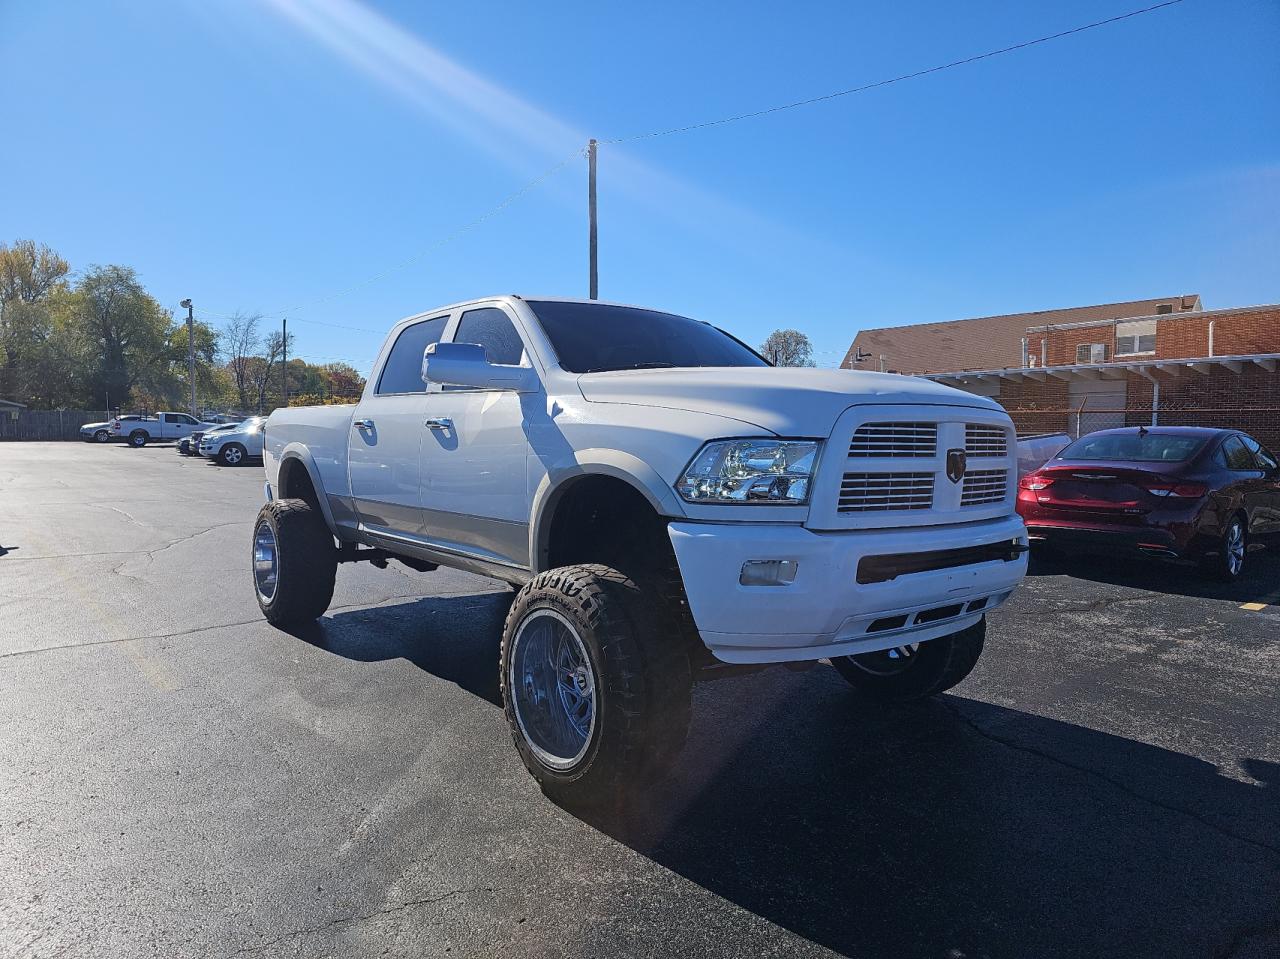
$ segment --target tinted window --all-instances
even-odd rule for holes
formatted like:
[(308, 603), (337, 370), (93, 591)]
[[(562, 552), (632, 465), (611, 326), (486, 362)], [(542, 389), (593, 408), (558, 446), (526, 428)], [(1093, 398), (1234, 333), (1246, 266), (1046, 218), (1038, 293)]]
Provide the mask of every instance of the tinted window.
[(430, 319), (405, 328), (399, 335), (381, 374), (376, 392), (382, 394), (422, 393), (426, 391), (426, 386), (421, 376), (424, 351), (428, 345), (439, 341), (444, 330), (448, 316)]
[(1203, 437), (1148, 432), (1142, 435), (1136, 431), (1131, 433), (1109, 433), (1086, 436), (1068, 446), (1057, 458), (1065, 460), (1182, 462), (1194, 455), (1204, 444)]
[(505, 311), (497, 308), (482, 308), (463, 312), (452, 340), (456, 343), (473, 344), (483, 346), (489, 363), (503, 365), (521, 365), (524, 349), (523, 343)]
[(1268, 469), (1274, 469), (1279, 465), (1276, 459), (1270, 452), (1251, 437), (1243, 436), (1241, 438), (1245, 445), (1250, 451), (1261, 468)]
[(529, 301), (529, 305), (541, 323), (557, 354), (561, 367), (570, 372), (581, 373), (642, 368), (723, 366), (728, 367), (766, 367), (768, 363), (743, 344), (713, 326), (685, 317), (642, 309), (579, 302)]
[(1238, 436), (1230, 436), (1224, 442), (1221, 448), (1221, 457), (1228, 468), (1235, 470), (1254, 470), (1258, 468), (1253, 456)]
[(167, 414), (167, 421), (175, 423), (193, 425), (199, 422), (189, 415), (185, 414)]

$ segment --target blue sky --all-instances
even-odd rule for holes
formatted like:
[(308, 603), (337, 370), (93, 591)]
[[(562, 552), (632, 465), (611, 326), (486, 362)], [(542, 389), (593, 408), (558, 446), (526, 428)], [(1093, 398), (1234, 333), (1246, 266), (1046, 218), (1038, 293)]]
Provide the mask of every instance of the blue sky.
[[(1129, 11), (1143, 1), (837, 3), (365, 3), (349, 0), (0, 1), (0, 83), (6, 92), (0, 165), (0, 238), (47, 241), (75, 264), (130, 264), (165, 305), (189, 296), (215, 326), (234, 309), (289, 316), (298, 354), (317, 361), (344, 359), (365, 371), (394, 320), (443, 303), (498, 292), (586, 295), (586, 161), (576, 157), (483, 224), (458, 232), (593, 137), (611, 138), (749, 111), (931, 66)], [(1009, 55), (840, 100), (701, 131), (600, 148), (601, 296), (704, 317), (755, 343), (776, 327), (795, 326), (812, 336), (820, 365), (837, 365), (857, 329), (1199, 291), (1208, 308), (1280, 301), (1280, 6), (1272, 0), (1188, 0), (1176, 6)]]

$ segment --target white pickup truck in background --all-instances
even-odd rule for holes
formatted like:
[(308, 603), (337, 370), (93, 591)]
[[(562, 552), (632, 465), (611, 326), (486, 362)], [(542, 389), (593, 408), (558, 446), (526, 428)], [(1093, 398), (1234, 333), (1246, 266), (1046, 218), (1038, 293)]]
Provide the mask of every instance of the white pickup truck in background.
[(937, 694), (964, 679), (982, 652), (986, 614), (1003, 604), (1026, 572), (1026, 532), (1014, 509), (1018, 454), (1011, 420), (994, 401), (921, 379), (868, 372), (774, 368), (735, 338), (708, 324), (662, 312), (596, 302), (504, 296), (435, 309), (399, 322), (388, 335), (358, 406), (278, 409), (265, 425), (266, 503), (253, 528), (253, 573), (258, 602), (272, 623), (296, 625), (326, 612), (340, 562), (396, 559), (420, 571), (446, 565), (481, 573), (519, 586), (502, 634), (499, 669), (506, 714), (523, 762), (550, 795), (579, 801), (617, 795), (620, 786), (657, 777), (684, 743), (693, 680), (735, 667), (828, 660), (862, 694), (892, 702)]
[(112, 436), (125, 438), (130, 446), (141, 447), (152, 441), (174, 441), (189, 436), (194, 430), (207, 429), (217, 424), (203, 422), (188, 414), (177, 412), (160, 412), (153, 416), (113, 419), (110, 426)]

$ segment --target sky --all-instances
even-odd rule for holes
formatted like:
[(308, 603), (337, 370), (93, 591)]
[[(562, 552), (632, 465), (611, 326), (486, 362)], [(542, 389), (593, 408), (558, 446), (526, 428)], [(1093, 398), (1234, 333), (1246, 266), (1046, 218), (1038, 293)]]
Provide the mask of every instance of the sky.
[[(78, 267), (127, 264), (166, 307), (192, 297), (199, 317), (218, 327), (236, 310), (288, 319), (297, 354), (315, 362), (344, 360), (367, 373), (386, 330), (399, 318), (455, 301), (499, 293), (587, 295), (586, 139), (615, 139), (768, 108), (931, 67), (1128, 12), (1154, 0), (815, 2), (373, 2), (369, 0), (0, 0), (0, 242), (26, 237), (50, 244)], [(756, 344), (777, 328), (796, 327), (811, 336), (818, 366), (837, 366), (858, 329), (1199, 292), (1207, 309), (1280, 301), (1280, 5), (1274, 0), (1186, 0), (1168, 8), (959, 68), (750, 120), (599, 147), (600, 297), (705, 318)]]

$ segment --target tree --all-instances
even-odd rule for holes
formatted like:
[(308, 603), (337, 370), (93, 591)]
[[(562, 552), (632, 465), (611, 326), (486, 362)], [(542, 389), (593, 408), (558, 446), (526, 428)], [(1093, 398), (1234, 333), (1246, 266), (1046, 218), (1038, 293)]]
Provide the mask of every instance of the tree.
[[(49, 341), (54, 332), (53, 299), (65, 290), (70, 264), (46, 245), (30, 240), (18, 240), (10, 247), (0, 242), (0, 396), (26, 400), (38, 387), (51, 385), (42, 380), (42, 373), (47, 373)], [(57, 372), (57, 379), (65, 380), (65, 368)]]
[[(273, 331), (265, 339), (262, 344), (263, 355), (255, 358), (258, 362), (249, 364), (249, 376), (256, 398), (257, 410), (260, 415), (267, 405), (267, 397), (274, 385), (279, 382), (279, 371), (276, 367), (277, 360), (281, 360), (285, 352), (286, 343), (283, 334), (278, 331)], [(288, 334), (287, 347), (292, 350), (294, 339), (293, 334)]]
[(233, 314), (221, 337), (222, 352), (226, 359), (226, 367), (231, 376), (237, 407), (242, 412), (249, 408), (253, 387), (253, 379), (250, 374), (251, 359), (256, 358), (259, 349), (258, 326), (262, 315), (238, 313)]
[(812, 346), (808, 337), (800, 331), (793, 329), (779, 329), (771, 333), (760, 349), (761, 353), (776, 366), (785, 367), (815, 367), (812, 357)]

